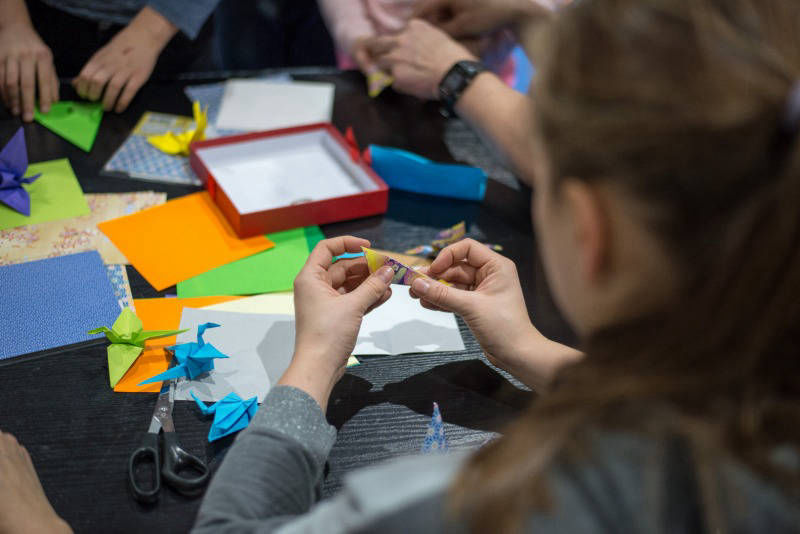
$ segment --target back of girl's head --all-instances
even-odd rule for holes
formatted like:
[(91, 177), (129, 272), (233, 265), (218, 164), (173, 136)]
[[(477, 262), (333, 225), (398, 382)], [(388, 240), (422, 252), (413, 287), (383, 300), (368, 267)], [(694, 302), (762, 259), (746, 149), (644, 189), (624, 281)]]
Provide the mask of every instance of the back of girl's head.
[(641, 222), (670, 252), (679, 268), (680, 289), (671, 305), (654, 316), (584, 340), (587, 359), (563, 372), (553, 393), (535, 403), (530, 412), (510, 428), (506, 438), (481, 451), (464, 470), (451, 491), (456, 510), (467, 514), (476, 530), (499, 530), (520, 524), (529, 511), (547, 500), (542, 471), (588, 425), (682, 436), (699, 458), (737, 459), (788, 488), (798, 489), (800, 481), (780, 472), (768, 460), (775, 446), (787, 443), (800, 446), (800, 360), (796, 342), (800, 325), (800, 70), (800, 3), (796, 0), (584, 0), (562, 10), (533, 40), (538, 71), (533, 90), (539, 134), (549, 161), (551, 180), (613, 181), (642, 203)]

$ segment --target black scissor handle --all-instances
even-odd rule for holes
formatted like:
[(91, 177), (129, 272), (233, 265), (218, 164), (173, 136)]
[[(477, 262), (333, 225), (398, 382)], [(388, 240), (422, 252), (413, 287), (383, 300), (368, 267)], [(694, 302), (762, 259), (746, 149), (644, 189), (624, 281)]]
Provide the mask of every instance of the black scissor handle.
[[(140, 446), (130, 455), (128, 470), (130, 487), (136, 500), (140, 502), (147, 503), (155, 501), (160, 490), (161, 484), (161, 469), (158, 434), (148, 432), (145, 436)], [(136, 474), (138, 468), (144, 466), (152, 466), (152, 479), (150, 485), (144, 486), (139, 483)]]
[[(178, 442), (175, 432), (163, 432), (163, 446), (164, 462), (162, 473), (165, 481), (173, 488), (183, 494), (189, 495), (194, 494), (204, 487), (209, 477), (209, 470), (206, 464), (199, 458), (185, 451)], [(180, 473), (184, 470), (195, 471), (198, 476), (190, 476)]]

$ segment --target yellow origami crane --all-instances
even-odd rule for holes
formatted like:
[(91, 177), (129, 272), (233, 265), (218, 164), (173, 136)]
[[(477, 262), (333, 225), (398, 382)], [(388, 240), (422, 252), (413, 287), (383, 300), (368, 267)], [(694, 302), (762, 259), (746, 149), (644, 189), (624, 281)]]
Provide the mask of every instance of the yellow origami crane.
[(193, 102), (193, 112), (196, 128), (187, 130), (177, 134), (170, 131), (164, 134), (148, 136), (147, 141), (162, 152), (172, 155), (176, 155), (189, 156), (189, 147), (192, 142), (204, 140), (205, 136), (205, 130), (207, 126), (207, 109), (201, 109), (199, 101)]

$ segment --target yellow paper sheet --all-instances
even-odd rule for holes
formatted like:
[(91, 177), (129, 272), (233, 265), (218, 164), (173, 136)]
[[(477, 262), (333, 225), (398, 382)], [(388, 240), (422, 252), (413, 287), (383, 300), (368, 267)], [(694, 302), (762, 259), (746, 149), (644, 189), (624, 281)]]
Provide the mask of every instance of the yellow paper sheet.
[(293, 291), (258, 295), (227, 302), (217, 303), (203, 307), (211, 310), (244, 313), (267, 314), (279, 314), (294, 315)]
[(98, 228), (108, 236), (133, 265), (155, 289), (162, 290), (177, 283), (220, 266), (270, 248), (275, 245), (263, 235), (241, 240), (235, 234), (223, 215), (217, 208), (207, 192), (200, 192), (169, 201), (165, 204), (124, 217), (99, 224)]
[[(181, 314), (185, 307), (200, 308), (214, 304), (236, 300), (240, 297), (226, 296), (204, 297), (182, 299), (176, 298), (134, 299), (137, 315), (142, 321), (144, 330), (159, 330), (178, 329), (180, 325)], [(168, 368), (169, 360), (163, 349), (168, 346), (176, 344), (176, 336), (147, 341), (143, 353), (114, 387), (115, 392), (160, 392), (161, 382), (139, 386), (140, 382), (164, 371)]]

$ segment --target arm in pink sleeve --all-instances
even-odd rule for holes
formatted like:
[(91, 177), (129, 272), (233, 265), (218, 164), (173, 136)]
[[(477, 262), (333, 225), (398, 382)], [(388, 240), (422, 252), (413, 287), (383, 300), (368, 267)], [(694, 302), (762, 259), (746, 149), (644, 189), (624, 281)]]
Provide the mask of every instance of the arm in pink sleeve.
[(375, 35), (375, 28), (368, 16), (364, 0), (318, 0), (322, 14), (340, 52), (350, 54), (355, 41), (361, 37)]

